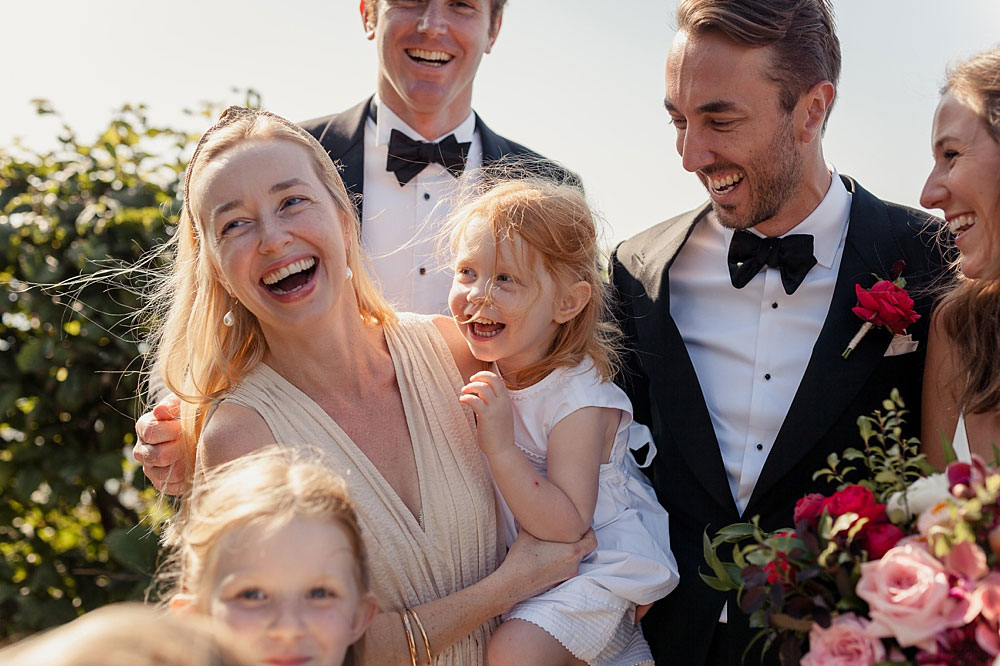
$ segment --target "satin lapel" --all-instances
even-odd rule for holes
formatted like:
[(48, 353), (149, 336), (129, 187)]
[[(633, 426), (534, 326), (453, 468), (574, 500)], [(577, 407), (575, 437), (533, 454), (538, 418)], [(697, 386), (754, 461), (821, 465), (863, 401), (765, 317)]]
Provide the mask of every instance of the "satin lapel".
[(317, 138), (340, 169), (340, 174), (347, 190), (353, 196), (361, 220), (364, 173), (364, 132), (372, 97), (342, 113), (334, 115)]
[(870, 288), (877, 279), (872, 275), (886, 276), (891, 265), (903, 256), (883, 203), (848, 178), (844, 178), (846, 187), (853, 193), (848, 233), (830, 309), (814, 348), (808, 366), (759, 478), (746, 511), (752, 512), (754, 503), (780, 481), (830, 429), (846, 407), (862, 388), (880, 362), (891, 340), (891, 334), (882, 329), (872, 329), (847, 360), (840, 356), (863, 322), (851, 310), (857, 303), (855, 285)]
[(486, 165), (499, 159), (505, 155), (511, 152), (510, 147), (504, 139), (495, 133), (482, 121), (480, 117), (476, 113), (476, 128), (479, 133), (483, 157), (483, 164)]
[(650, 380), (655, 401), (669, 416), (662, 418), (686, 463), (712, 497), (726, 510), (738, 514), (728, 481), (717, 438), (698, 378), (680, 333), (670, 314), (668, 269), (695, 226), (711, 208), (707, 206), (670, 226), (643, 255), (645, 262), (642, 280), (650, 297), (646, 313), (635, 308), (637, 339), (646, 342), (638, 351), (647, 376)]

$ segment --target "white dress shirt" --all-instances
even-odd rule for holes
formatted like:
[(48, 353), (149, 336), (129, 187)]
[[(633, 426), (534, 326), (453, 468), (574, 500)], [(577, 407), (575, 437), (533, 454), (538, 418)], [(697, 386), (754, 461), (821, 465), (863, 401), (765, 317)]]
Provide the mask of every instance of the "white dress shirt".
[(741, 514), (745, 509), (802, 378), (830, 307), (845, 242), (852, 197), (834, 170), (831, 185), (818, 207), (787, 234), (813, 234), (816, 263), (792, 295), (785, 294), (778, 269), (765, 266), (742, 290), (732, 286), (727, 263), (728, 250), (734, 231), (721, 226), (713, 211), (695, 227), (669, 271), (670, 312), (679, 329), (697, 374), (719, 444), (732, 495)]
[[(832, 180), (824, 199), (806, 218), (786, 234), (813, 234), (816, 262), (792, 296), (785, 293), (778, 269), (766, 266), (741, 289), (733, 287), (728, 268), (728, 250), (734, 231), (721, 226), (713, 210), (697, 225), (669, 269), (670, 310), (695, 369), (718, 440), (732, 495), (741, 514), (745, 509), (802, 378), (827, 315), (837, 279), (847, 233), (852, 197), (833, 168)], [(720, 614), (719, 622), (728, 622), (728, 602)]]
[(440, 164), (430, 164), (404, 186), (400, 186), (394, 173), (386, 170), (390, 133), (395, 128), (415, 140), (436, 142), (452, 133), (459, 142), (471, 142), (466, 164), (466, 174), (474, 174), (482, 164), (482, 147), (473, 112), (457, 127), (439, 137), (424, 138), (383, 104), (378, 104), (377, 122), (369, 117), (365, 125), (364, 152), (363, 214), (361, 242), (369, 256), (383, 294), (397, 310), (429, 314), (448, 313), (447, 299), (453, 277), (446, 257), (439, 256), (439, 231), (450, 209), (449, 198), (456, 193), (459, 181)]

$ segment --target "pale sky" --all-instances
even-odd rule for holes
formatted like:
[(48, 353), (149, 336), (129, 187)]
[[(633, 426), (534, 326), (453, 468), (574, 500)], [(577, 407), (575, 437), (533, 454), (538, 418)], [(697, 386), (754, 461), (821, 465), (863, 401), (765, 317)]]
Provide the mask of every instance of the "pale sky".
[[(238, 3), (209, 0), (132, 1), (118, 0), (3, 1), (2, 6), (6, 68), (0, 106), (0, 146), (10, 146), (15, 136), (33, 148), (51, 147), (60, 122), (33, 114), (29, 99), (47, 97), (84, 139), (91, 140), (124, 102), (146, 102), (153, 122), (200, 130), (207, 126), (180, 113), (200, 100), (239, 101), (230, 90), (235, 86), (260, 90), (266, 108), (296, 121), (347, 109), (374, 91), (376, 64), (375, 46), (364, 38), (356, 0), (244, 0)], [(484, 58), (474, 90), (474, 107), (493, 130), (560, 161), (581, 175), (591, 200), (608, 221), (610, 240), (621, 240), (657, 222), (700, 204), (707, 196), (695, 177), (682, 169), (663, 104), (663, 66), (673, 31), (674, 0), (510, 0), (496, 47)], [(930, 165), (929, 128), (946, 66), (1000, 43), (1000, 1), (990, 0), (834, 0), (844, 60), (838, 98), (824, 143), (827, 160), (881, 198), (915, 206)]]

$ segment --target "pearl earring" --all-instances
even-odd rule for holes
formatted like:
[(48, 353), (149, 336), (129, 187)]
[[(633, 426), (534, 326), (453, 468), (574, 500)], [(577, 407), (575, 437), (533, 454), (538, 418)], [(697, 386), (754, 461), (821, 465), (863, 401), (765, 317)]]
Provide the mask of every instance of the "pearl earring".
[(233, 327), (235, 323), (235, 318), (233, 310), (238, 302), (234, 299), (233, 305), (231, 307), (225, 314), (223, 318), (223, 324), (228, 327)]
[(348, 266), (347, 265), (346, 272), (346, 280), (350, 281), (353, 277), (353, 273), (350, 267)]

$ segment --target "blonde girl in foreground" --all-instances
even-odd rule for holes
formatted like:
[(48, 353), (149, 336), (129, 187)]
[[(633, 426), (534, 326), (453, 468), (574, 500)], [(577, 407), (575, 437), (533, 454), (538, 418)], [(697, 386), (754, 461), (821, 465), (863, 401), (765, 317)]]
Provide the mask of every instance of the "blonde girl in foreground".
[(651, 664), (651, 655), (636, 622), (636, 607), (664, 597), (678, 582), (676, 565), (669, 548), (667, 515), (627, 451), (632, 409), (626, 396), (613, 382), (618, 334), (607, 318), (605, 286), (600, 278), (596, 226), (580, 189), (532, 178), (502, 182), (455, 210), (450, 231), (456, 269), (449, 301), (451, 311), (476, 359), (494, 364), (491, 371), (477, 372), (463, 389), (460, 401), (473, 409), (477, 418), (477, 438), (498, 487), (520, 528), (543, 540), (574, 542), (593, 525), (599, 547), (581, 562), (578, 576), (514, 607), (489, 642), (488, 656), (491, 666), (511, 664)]
[(89, 612), (71, 622), (30, 637), (0, 650), (0, 664), (7, 666), (252, 666), (257, 663), (235, 641), (225, 628), (198, 618), (165, 615), (163, 609), (132, 602), (124, 602), (105, 606)]
[(172, 611), (209, 616), (226, 624), (261, 663), (279, 666), (353, 666), (361, 662), (359, 640), (372, 621), (377, 607), (369, 583), (363, 543), (353, 504), (349, 500), (342, 480), (321, 463), (291, 460), (275, 446), (242, 457), (209, 471), (195, 486), (185, 514), (166, 537), (173, 548), (171, 569), (175, 591), (169, 601)]

